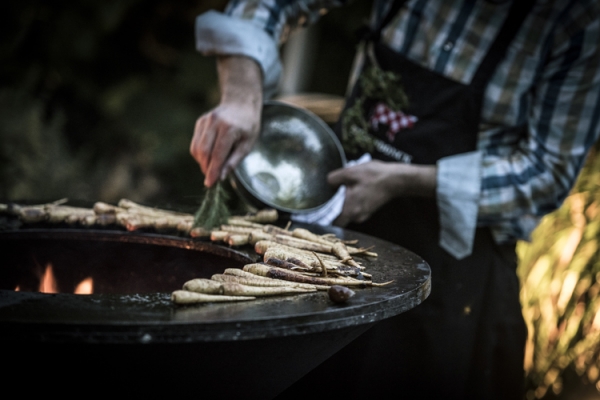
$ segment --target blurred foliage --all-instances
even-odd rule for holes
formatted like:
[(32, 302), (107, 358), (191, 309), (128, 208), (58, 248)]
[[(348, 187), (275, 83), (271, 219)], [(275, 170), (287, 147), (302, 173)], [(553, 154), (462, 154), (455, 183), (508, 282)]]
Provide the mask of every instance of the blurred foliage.
[(133, 0), (111, 1), (82, 0), (40, 1), (6, 3), (1, 18), (5, 33), (0, 39), (0, 144), (0, 198), (18, 200), (62, 198), (96, 200), (114, 202), (123, 197), (138, 201), (196, 203), (204, 185), (199, 168), (188, 154), (188, 147), (196, 118), (215, 104), (218, 97), (214, 60), (196, 53), (194, 43), (194, 20), (198, 14), (210, 8), (222, 9), (223, 1), (199, 1)]
[[(140, 202), (164, 206), (171, 204), (197, 206), (203, 196), (203, 176), (188, 151), (196, 118), (216, 104), (219, 97), (214, 59), (196, 53), (194, 41), (194, 22), (197, 15), (209, 9), (223, 10), (226, 0), (186, 0), (175, 2), (164, 0), (33, 0), (4, 4), (0, 17), (4, 30), (0, 40), (0, 198), (13, 201), (46, 200), (67, 197), (72, 200), (115, 202), (124, 197)], [(321, 73), (314, 73), (310, 83), (310, 90), (343, 95), (354, 49), (353, 31), (361, 22), (369, 3), (358, 1), (343, 12), (327, 14), (319, 24), (322, 33), (317, 50)]]
[(519, 243), (518, 250), (520, 261), (518, 272), (522, 284), (521, 297), (523, 312), (529, 331), (525, 363), (529, 388), (527, 399), (555, 398), (581, 384), (590, 388), (589, 393), (599, 393), (592, 388), (600, 389), (600, 254), (598, 250), (600, 235), (600, 144), (596, 144), (589, 156), (576, 185), (560, 209), (545, 217), (534, 232), (531, 243)]

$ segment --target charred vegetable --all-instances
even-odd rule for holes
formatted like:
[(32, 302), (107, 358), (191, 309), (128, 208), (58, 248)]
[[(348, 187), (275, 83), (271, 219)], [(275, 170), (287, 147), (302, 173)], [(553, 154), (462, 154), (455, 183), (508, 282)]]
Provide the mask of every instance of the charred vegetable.
[(328, 295), (331, 300), (336, 303), (344, 303), (348, 301), (351, 297), (355, 295), (354, 291), (344, 286), (338, 285), (332, 285), (328, 290)]

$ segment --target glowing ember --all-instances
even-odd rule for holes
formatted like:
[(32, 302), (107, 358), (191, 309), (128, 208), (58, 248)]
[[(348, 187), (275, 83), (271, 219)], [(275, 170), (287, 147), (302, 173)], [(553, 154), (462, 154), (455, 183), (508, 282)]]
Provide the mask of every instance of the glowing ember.
[(93, 280), (90, 276), (79, 283), (75, 289), (74, 293), (77, 294), (81, 294), (83, 295), (88, 294), (92, 294), (93, 292)]

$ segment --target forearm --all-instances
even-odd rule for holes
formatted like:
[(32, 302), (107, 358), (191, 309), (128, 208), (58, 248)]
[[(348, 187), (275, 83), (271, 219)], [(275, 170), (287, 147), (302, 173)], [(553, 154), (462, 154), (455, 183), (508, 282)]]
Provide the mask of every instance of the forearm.
[(437, 169), (436, 165), (421, 165), (392, 163), (389, 167), (392, 171), (389, 178), (388, 185), (388, 189), (393, 197), (411, 196), (433, 198), (436, 196), (437, 179)]
[(197, 120), (190, 148), (190, 153), (199, 164), (205, 176), (205, 186), (210, 187), (218, 180), (223, 180), (239, 163), (251, 149), (259, 133), (262, 104), (262, 75), (260, 67), (253, 59), (243, 56), (220, 56), (217, 62), (221, 99), (220, 103), (217, 107), (203, 115)]
[(258, 63), (254, 60), (248, 57), (234, 55), (236, 56), (219, 56), (217, 60), (217, 69), (219, 77), (219, 84), (221, 92), (221, 104), (243, 104), (248, 107), (251, 107), (252, 112), (259, 112), (263, 101), (263, 79), (261, 69)]

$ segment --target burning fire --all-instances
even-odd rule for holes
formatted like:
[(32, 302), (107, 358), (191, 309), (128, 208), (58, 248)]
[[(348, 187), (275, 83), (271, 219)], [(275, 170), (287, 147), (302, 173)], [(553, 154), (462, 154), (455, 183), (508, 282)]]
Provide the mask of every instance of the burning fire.
[(74, 293), (77, 294), (81, 294), (83, 295), (88, 294), (92, 294), (93, 292), (93, 280), (90, 276), (79, 283), (75, 289)]
[[(44, 272), (41, 278), (39, 287), (38, 291), (42, 293), (58, 293), (58, 288), (57, 281), (54, 275), (52, 264), (48, 263), (46, 267)], [(90, 276), (80, 282), (76, 287), (73, 294), (79, 294), (84, 295), (93, 293), (93, 280)], [(20, 287), (18, 285), (15, 289), (15, 291), (20, 291)]]
[(39, 292), (44, 293), (58, 293), (57, 282), (56, 284), (56, 279), (53, 272), (53, 268), (51, 264), (48, 264), (42, 277), (39, 288)]

